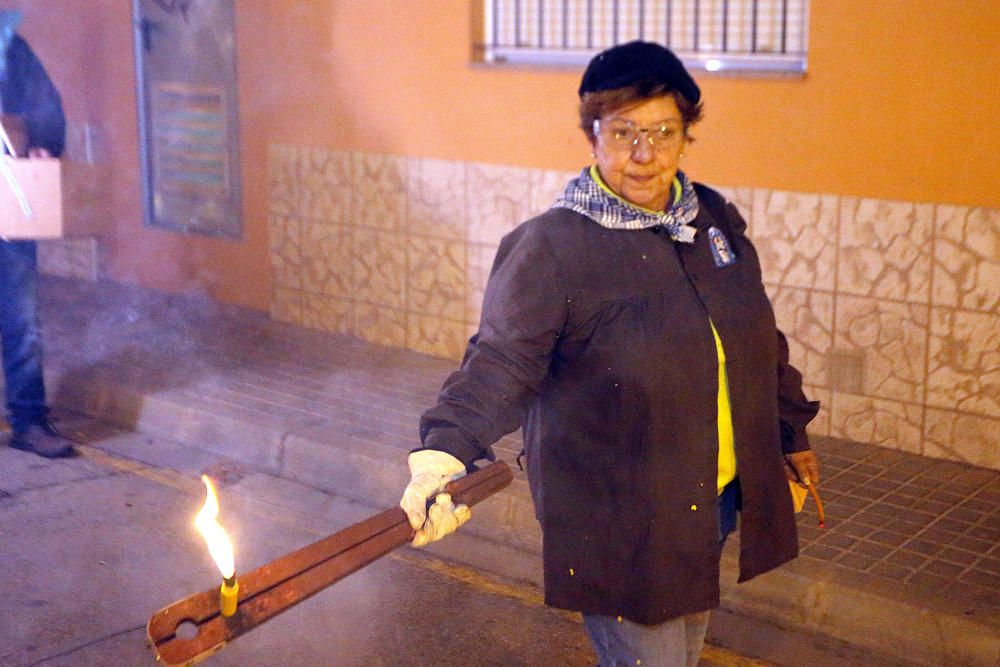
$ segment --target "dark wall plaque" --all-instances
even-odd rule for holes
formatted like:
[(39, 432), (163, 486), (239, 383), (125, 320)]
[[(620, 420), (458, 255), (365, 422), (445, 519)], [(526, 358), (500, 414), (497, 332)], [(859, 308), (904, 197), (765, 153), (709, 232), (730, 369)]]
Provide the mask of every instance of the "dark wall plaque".
[(210, 235), (240, 237), (242, 229), (238, 142), (238, 121), (233, 0), (133, 0), (138, 87), (140, 144), (145, 224), (150, 226)]

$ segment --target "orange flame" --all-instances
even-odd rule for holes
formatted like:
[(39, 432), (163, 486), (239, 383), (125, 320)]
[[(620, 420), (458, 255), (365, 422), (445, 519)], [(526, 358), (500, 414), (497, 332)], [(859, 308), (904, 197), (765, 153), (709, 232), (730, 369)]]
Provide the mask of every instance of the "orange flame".
[(235, 570), (233, 546), (227, 534), (217, 519), (219, 512), (219, 504), (215, 489), (210, 480), (205, 474), (201, 478), (206, 487), (207, 495), (205, 503), (195, 519), (194, 524), (205, 539), (210, 554), (224, 578), (230, 578), (234, 576)]

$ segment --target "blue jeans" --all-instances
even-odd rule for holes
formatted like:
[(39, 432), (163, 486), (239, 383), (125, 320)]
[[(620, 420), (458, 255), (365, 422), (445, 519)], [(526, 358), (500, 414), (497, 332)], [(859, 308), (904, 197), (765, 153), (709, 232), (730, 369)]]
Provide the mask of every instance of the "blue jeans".
[[(695, 667), (698, 663), (708, 626), (709, 612), (705, 611), (671, 619), (661, 624), (648, 626), (625, 619), (599, 615), (584, 615), (583, 622), (601, 667), (612, 667), (641, 665), (651, 667)], [(738, 478), (725, 487), (718, 499), (720, 551), (729, 533), (735, 530), (741, 501)]]
[(6, 394), (7, 419), (14, 432), (25, 431), (32, 424), (44, 421), (48, 414), (42, 371), (42, 348), (36, 310), (36, 289), (37, 267), (36, 245), (35, 241), (0, 241), (0, 338)]
[(710, 611), (705, 611), (671, 619), (658, 625), (647, 626), (625, 619), (619, 620), (611, 616), (584, 615), (584, 625), (599, 661), (600, 667), (633, 667), (637, 665), (652, 667), (694, 667), (698, 664), (708, 626)]

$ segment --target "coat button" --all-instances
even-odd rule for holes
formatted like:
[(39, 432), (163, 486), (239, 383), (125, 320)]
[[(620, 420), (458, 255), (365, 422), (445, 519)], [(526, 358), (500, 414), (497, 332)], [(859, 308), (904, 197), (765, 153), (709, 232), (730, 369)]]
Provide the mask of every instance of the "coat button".
[(689, 508), (693, 511), (697, 511), (698, 508), (696, 504), (694, 504)]

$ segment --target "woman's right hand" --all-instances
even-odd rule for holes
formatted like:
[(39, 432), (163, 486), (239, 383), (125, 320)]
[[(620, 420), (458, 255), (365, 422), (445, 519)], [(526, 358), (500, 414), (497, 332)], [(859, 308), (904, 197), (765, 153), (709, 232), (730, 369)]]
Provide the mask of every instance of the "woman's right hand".
[[(419, 547), (440, 539), (453, 532), (470, 518), (471, 512), (467, 505), (454, 505), (449, 494), (443, 491), (448, 483), (465, 475), (466, 467), (460, 460), (445, 452), (436, 450), (420, 450), (410, 454), (408, 460), (411, 478), (399, 503), (415, 532), (412, 544)], [(428, 504), (433, 498), (433, 502), (428, 509)]]

